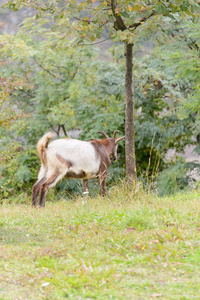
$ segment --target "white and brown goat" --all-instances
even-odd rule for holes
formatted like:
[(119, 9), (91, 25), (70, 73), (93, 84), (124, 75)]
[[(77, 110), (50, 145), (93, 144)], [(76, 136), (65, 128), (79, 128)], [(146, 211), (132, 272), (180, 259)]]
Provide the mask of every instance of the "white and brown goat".
[(41, 207), (45, 207), (45, 202), (46, 194), (49, 188), (56, 185), (57, 182), (65, 176), (68, 178), (81, 178), (83, 184), (84, 192), (89, 191), (88, 183), (88, 179), (95, 178), (99, 178), (100, 190), (101, 195), (105, 195), (105, 189), (108, 170), (112, 160), (116, 159), (117, 155), (117, 151), (118, 143), (125, 137), (116, 138), (117, 131), (114, 132), (113, 138), (111, 138), (104, 132), (100, 131), (99, 133), (103, 134), (105, 138), (100, 140), (96, 139), (89, 141), (83, 141), (75, 139), (70, 139), (66, 138), (54, 140), (49, 145), (49, 140), (56, 135), (51, 132), (46, 133), (38, 142), (37, 147), (42, 165), (38, 177), (38, 181), (34, 184), (32, 192), (32, 206), (36, 206), (37, 202), (37, 197), (40, 191), (39, 206)]

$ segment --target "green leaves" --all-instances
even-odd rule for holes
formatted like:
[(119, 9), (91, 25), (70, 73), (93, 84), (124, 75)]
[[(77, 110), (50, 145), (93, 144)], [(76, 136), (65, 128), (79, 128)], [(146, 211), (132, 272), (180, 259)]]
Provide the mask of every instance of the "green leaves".
[[(7, 2), (7, 5), (10, 9), (17, 10), (25, 6), (32, 6), (36, 8), (36, 19), (48, 19), (51, 15), (52, 17), (54, 25), (61, 32), (70, 31), (70, 33), (80, 41), (79, 38), (82, 38), (87, 41), (94, 42), (96, 38), (100, 38), (107, 28), (110, 33), (112, 32), (111, 28), (115, 28), (116, 31), (134, 30), (143, 25), (143, 23), (148, 21), (149, 17), (153, 14), (158, 15), (172, 16), (177, 13), (182, 13), (182, 19), (187, 15), (194, 17), (199, 10), (199, 5), (193, 0), (188, 1), (184, 0), (158, 1), (155, 3), (150, 3), (146, 0), (141, 3), (140, 2), (120, 1), (103, 2), (91, 1), (81, 1), (77, 4), (76, 1), (61, 2), (52, 0), (45, 3), (41, 3), (38, 1), (30, 1), (27, 3), (22, 0), (13, 0)], [(128, 33), (118, 35), (116, 34), (111, 34), (110, 37), (116, 41), (132, 43), (134, 42), (134, 37)]]
[(127, 29), (128, 30), (122, 31), (119, 30), (114, 33), (116, 34), (113, 34), (112, 39), (114, 41), (118, 41), (130, 43), (134, 43), (135, 39), (135, 33), (133, 33)]
[(155, 11), (159, 14), (166, 14), (167, 11), (164, 5), (158, 5), (155, 7)]

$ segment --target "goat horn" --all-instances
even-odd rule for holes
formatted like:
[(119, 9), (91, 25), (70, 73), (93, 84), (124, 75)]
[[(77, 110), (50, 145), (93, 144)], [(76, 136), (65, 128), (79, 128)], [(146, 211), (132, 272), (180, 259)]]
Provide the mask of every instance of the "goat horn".
[(97, 133), (101, 133), (103, 135), (108, 139), (109, 139), (109, 137), (106, 133), (102, 131), (98, 131)]
[(116, 136), (117, 132), (118, 132), (120, 131), (116, 130), (115, 129), (113, 137), (116, 138)]
[(118, 142), (125, 138), (125, 136), (123, 136), (121, 137), (117, 139), (116, 139), (115, 143), (120, 143)]

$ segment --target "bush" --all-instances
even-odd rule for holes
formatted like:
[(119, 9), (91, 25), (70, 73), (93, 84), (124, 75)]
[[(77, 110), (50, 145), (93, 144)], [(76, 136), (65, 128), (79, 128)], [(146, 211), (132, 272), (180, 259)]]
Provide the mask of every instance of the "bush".
[(157, 183), (157, 189), (160, 196), (168, 195), (176, 193), (178, 191), (183, 190), (187, 188), (189, 188), (190, 178), (189, 173), (191, 165), (191, 164), (187, 163), (183, 157), (180, 157), (168, 168), (158, 174)]
[(15, 196), (24, 192), (30, 194), (32, 186), (36, 179), (39, 168), (39, 164), (40, 162), (36, 150), (31, 147), (27, 147), (27, 149), (25, 149), (17, 144), (13, 144), (9, 152), (9, 155), (5, 157), (0, 169), (0, 195), (2, 199), (3, 199)]

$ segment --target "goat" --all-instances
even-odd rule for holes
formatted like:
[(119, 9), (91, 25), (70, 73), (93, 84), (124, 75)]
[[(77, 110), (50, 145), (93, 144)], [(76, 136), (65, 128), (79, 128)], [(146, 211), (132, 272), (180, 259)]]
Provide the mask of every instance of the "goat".
[(110, 138), (105, 132), (101, 131), (97, 132), (104, 135), (105, 138), (100, 140), (96, 139), (92, 139), (91, 141), (80, 141), (82, 140), (64, 138), (55, 140), (49, 143), (50, 139), (56, 135), (51, 132), (46, 133), (38, 142), (37, 147), (41, 161), (41, 167), (38, 176), (37, 182), (33, 185), (32, 194), (32, 206), (37, 206), (37, 197), (40, 191), (39, 204), (40, 207), (44, 207), (46, 195), (49, 188), (55, 186), (57, 182), (65, 176), (68, 178), (78, 178), (82, 179), (83, 188), (85, 193), (89, 192), (88, 179), (95, 178), (99, 178), (100, 192), (103, 197), (105, 194), (106, 181), (108, 173), (108, 169), (111, 164), (111, 162), (117, 158), (117, 152), (118, 144), (124, 137), (124, 136), (116, 138), (117, 129), (114, 133), (113, 138)]

